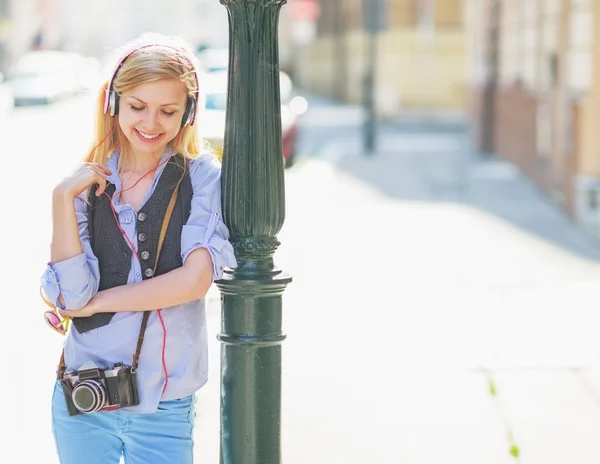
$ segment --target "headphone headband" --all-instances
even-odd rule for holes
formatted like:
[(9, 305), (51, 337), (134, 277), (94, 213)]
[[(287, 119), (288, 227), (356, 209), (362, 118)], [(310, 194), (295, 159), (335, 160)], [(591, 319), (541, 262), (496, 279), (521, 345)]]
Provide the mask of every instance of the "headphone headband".
[[(183, 49), (178, 47), (167, 44), (155, 43), (149, 43), (151, 44), (137, 45), (132, 45), (125, 50), (117, 61), (111, 72), (105, 93), (104, 104), (104, 113), (107, 113), (111, 104), (111, 95), (114, 91), (112, 89), (114, 79), (119, 69), (127, 58), (137, 51), (145, 48), (158, 47), (168, 48), (173, 50), (186, 61), (192, 70), (193, 71), (196, 83), (195, 101), (191, 106), (191, 114), (188, 116), (189, 124), (193, 125), (197, 114), (199, 99), (199, 81), (198, 72), (192, 61), (186, 56)], [(190, 107), (186, 102), (186, 109)], [(116, 99), (116, 95), (114, 95), (113, 99)]]

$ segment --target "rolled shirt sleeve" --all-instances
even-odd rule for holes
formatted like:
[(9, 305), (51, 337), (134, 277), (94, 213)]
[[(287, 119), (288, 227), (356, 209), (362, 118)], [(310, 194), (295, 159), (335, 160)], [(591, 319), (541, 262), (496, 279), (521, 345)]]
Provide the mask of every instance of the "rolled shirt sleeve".
[(221, 201), (221, 164), (213, 155), (205, 154), (190, 162), (190, 177), (193, 189), (193, 193), (190, 216), (182, 231), (181, 244), (182, 258), (184, 263), (191, 252), (199, 248), (206, 248), (212, 258), (213, 268), (213, 280), (221, 279), (225, 267), (233, 268), (237, 265), (232, 245), (229, 241), (229, 231), (222, 220)]
[[(58, 308), (66, 310), (83, 308), (98, 291), (99, 277), (99, 269), (98, 262), (91, 248), (87, 217), (87, 207), (82, 195), (75, 199), (75, 207), (79, 234), (82, 246), (83, 253), (57, 263), (48, 263), (41, 279), (42, 290)], [(59, 297), (62, 294), (66, 306), (60, 304)]]

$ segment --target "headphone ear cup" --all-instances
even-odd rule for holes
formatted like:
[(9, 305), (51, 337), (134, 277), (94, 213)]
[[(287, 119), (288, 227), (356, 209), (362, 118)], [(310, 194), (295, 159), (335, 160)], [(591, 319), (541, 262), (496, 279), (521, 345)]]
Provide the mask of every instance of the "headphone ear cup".
[(110, 116), (113, 117), (118, 114), (119, 110), (119, 97), (117, 93), (118, 92), (113, 91), (110, 93), (109, 100), (109, 108)]
[(194, 99), (188, 97), (187, 101), (186, 102), (186, 107), (182, 120), (181, 127), (184, 127), (191, 123), (195, 110), (195, 103)]

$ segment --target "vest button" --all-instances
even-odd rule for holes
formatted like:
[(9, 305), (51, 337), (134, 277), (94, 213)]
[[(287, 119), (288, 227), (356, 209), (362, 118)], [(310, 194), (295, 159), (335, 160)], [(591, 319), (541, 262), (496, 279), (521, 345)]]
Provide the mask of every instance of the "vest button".
[(141, 254), (141, 258), (145, 260), (148, 260), (150, 256), (150, 253), (147, 251), (143, 251)]
[(154, 272), (151, 268), (149, 268), (144, 271), (145, 276), (148, 277), (148, 278), (153, 276)]
[(138, 241), (143, 242), (146, 240), (146, 235), (144, 233), (140, 233), (138, 236)]
[(146, 214), (142, 212), (140, 212), (137, 217), (137, 219), (141, 222), (145, 221), (146, 217)]

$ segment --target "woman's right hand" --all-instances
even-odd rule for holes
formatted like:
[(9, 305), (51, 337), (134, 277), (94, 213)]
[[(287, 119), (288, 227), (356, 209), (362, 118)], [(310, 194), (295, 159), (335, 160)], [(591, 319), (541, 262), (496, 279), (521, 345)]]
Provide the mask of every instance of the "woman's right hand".
[(84, 162), (73, 174), (67, 177), (56, 186), (55, 192), (62, 196), (66, 196), (73, 199), (79, 195), (85, 190), (95, 184), (100, 185), (96, 191), (96, 196), (101, 195), (105, 191), (107, 180), (107, 176), (113, 174), (110, 170), (101, 164), (97, 163)]

